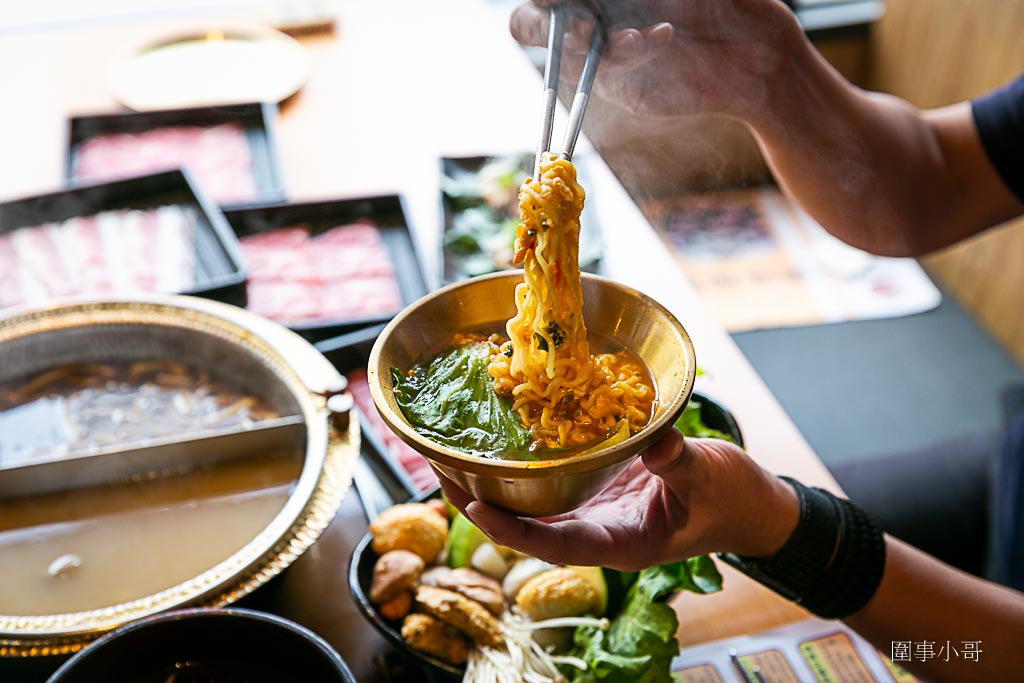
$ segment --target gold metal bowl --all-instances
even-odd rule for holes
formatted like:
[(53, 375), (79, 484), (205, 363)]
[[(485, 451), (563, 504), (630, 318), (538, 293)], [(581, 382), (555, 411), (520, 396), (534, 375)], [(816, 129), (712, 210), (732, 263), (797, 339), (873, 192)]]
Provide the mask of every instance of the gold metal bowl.
[(406, 370), (446, 349), (457, 332), (504, 332), (505, 322), (515, 313), (514, 290), (523, 277), (519, 272), (502, 272), (457, 283), (424, 297), (403, 311), (381, 333), (371, 353), (368, 368), (369, 383), (374, 402), (384, 421), (400, 438), (424, 456), (447, 477), (480, 500), (522, 515), (543, 516), (573, 510), (603, 490), (643, 451), (669, 430), (684, 408), (692, 391), (696, 368), (694, 348), (685, 328), (667, 309), (646, 295), (613, 281), (588, 274), (583, 275), (584, 314), (589, 334), (620, 345), (644, 361), (654, 380), (657, 396), (651, 422), (639, 433), (617, 445), (588, 454), (552, 460), (524, 462), (472, 456), (444, 446), (416, 432), (404, 418), (393, 391), (391, 368)]

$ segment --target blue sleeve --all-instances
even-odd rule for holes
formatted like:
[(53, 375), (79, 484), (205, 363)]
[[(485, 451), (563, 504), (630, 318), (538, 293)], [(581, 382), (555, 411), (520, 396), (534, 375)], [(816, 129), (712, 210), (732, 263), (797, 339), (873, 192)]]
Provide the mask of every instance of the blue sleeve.
[(1024, 590), (1024, 385), (1012, 385), (1004, 395), (1004, 406), (1009, 418), (1005, 444), (993, 473), (991, 492), (994, 511), (991, 535), (990, 570), (993, 579), (1019, 590)]
[(1018, 198), (1024, 201), (1024, 75), (1010, 83), (972, 101), (973, 117), (982, 145), (996, 170), (1007, 186)]

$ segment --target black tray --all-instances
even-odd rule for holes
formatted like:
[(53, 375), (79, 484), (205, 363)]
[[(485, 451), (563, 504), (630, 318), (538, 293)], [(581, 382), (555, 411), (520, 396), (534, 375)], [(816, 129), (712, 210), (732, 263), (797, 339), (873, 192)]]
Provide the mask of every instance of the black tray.
[[(388, 454), (385, 444), (366, 418), (357, 410), (360, 416), (361, 444), (361, 452), (390, 498), (389, 505), (404, 502), (417, 493), (417, 488), (409, 475), (399, 463), (394, 461)], [(379, 324), (318, 342), (314, 345), (346, 378), (351, 371), (358, 369), (366, 369), (372, 347), (385, 325)]]
[(246, 305), (246, 273), (236, 239), (219, 209), (196, 191), (186, 172), (175, 170), (151, 175), (92, 185), (0, 203), (0, 234), (22, 227), (32, 226), (119, 209), (145, 209), (168, 205), (191, 206), (195, 211), (196, 274), (193, 288), (176, 293), (201, 296), (240, 306)]
[[(364, 219), (372, 221), (378, 229), (389, 256), (404, 307), (426, 294), (424, 279), (411, 235), (403, 198), (395, 194), (374, 197), (293, 204), (280, 203), (253, 206), (227, 211), (223, 214), (239, 238), (300, 224), (308, 225), (314, 234), (336, 226)], [(318, 341), (390, 320), (400, 309), (380, 314), (295, 324), (289, 326), (307, 339)]]
[(210, 126), (228, 123), (239, 123), (244, 129), (249, 142), (252, 165), (252, 176), (257, 195), (246, 201), (227, 203), (223, 206), (239, 206), (256, 202), (282, 201), (284, 196), (275, 144), (277, 106), (268, 102), (225, 106), (188, 108), (131, 113), (119, 113), (75, 116), (68, 120), (68, 141), (65, 159), (65, 180), (70, 185), (78, 184), (74, 175), (75, 159), (79, 145), (86, 140), (101, 135), (121, 133), (138, 133), (149, 130), (173, 126)]
[[(441, 278), (442, 284), (450, 284), (482, 273), (467, 272), (463, 266), (462, 259), (445, 245), (445, 238), (454, 227), (457, 216), (462, 212), (486, 205), (479, 201), (454, 199), (443, 187), (450, 181), (476, 177), (485, 165), (500, 158), (512, 158), (519, 156), (519, 168), (531, 175), (534, 156), (530, 153), (519, 155), (456, 157), (442, 157), (440, 161), (442, 186), (441, 199), (442, 221), (442, 235), (440, 250)], [(600, 273), (603, 248), (596, 212), (585, 202), (581, 220), (580, 266), (583, 271)], [(574, 160), (580, 182), (587, 190), (586, 165), (585, 158), (579, 157)], [(505, 218), (518, 218), (518, 209), (514, 212), (494, 213)], [(490, 272), (516, 268), (510, 264), (503, 266), (496, 263)]]

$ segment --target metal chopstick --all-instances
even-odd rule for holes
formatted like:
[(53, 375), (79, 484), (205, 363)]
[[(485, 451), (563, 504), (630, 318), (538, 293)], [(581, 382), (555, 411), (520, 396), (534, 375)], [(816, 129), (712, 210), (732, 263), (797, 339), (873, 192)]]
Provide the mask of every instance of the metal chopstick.
[(542, 155), (550, 149), (555, 109), (556, 107), (560, 68), (565, 30), (566, 13), (564, 4), (558, 4), (550, 7), (550, 15), (548, 41), (548, 50), (545, 63), (544, 84), (544, 105), (541, 137), (535, 160), (534, 177), (539, 178)]
[(570, 111), (568, 126), (563, 140), (561, 156), (570, 161), (581, 130), (584, 115), (598, 68), (600, 58), (604, 50), (606, 39), (606, 30), (602, 21), (596, 20), (592, 32), (591, 41)]
[(749, 672), (740, 660), (737, 650), (732, 647), (729, 651), (730, 658), (733, 665), (745, 683), (768, 683), (762, 674), (759, 667), (754, 666)]
[[(539, 177), (542, 155), (550, 149), (554, 115), (557, 99), (560, 66), (566, 23), (566, 5), (561, 3), (551, 7), (548, 42), (548, 51), (545, 67), (544, 111), (541, 138), (535, 162), (534, 177)], [(589, 47), (570, 111), (568, 124), (562, 144), (561, 157), (571, 160), (581, 129), (586, 108), (607, 38), (607, 31), (602, 19), (595, 18)]]

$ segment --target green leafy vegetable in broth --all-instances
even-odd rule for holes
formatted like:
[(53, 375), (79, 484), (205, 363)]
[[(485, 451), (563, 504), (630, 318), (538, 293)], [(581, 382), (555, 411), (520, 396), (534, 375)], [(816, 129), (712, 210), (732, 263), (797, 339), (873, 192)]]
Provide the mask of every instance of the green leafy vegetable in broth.
[(395, 396), (403, 414), (417, 432), (444, 445), (475, 455), (523, 459), (536, 459), (529, 451), (530, 431), (521, 424), (518, 414), (512, 411), (510, 401), (497, 395), (493, 389), (493, 379), (488, 372), (490, 349), (486, 343), (469, 343), (444, 352), (428, 364), (416, 365), (410, 374), (404, 375), (397, 369), (392, 369)]
[(619, 588), (627, 589), (620, 608), (607, 631), (592, 627), (578, 627), (574, 633), (575, 650), (571, 653), (588, 663), (587, 671), (572, 670), (572, 683), (669, 683), (673, 680), (670, 671), (671, 660), (680, 652), (675, 636), (679, 624), (675, 612), (664, 600), (682, 589), (703, 594), (721, 591), (722, 579), (709, 556), (699, 556), (686, 561), (655, 566), (634, 574), (605, 572), (614, 576)]
[(407, 375), (392, 367), (393, 389), (402, 413), (418, 433), (439, 443), (470, 454), (512, 460), (537, 460), (541, 458), (557, 458), (589, 453), (624, 442), (630, 436), (629, 423), (623, 419), (601, 437), (582, 444), (561, 448), (544, 448), (531, 450), (532, 434), (512, 408), (510, 400), (497, 394), (493, 388), (493, 379), (487, 370), (492, 346), (486, 342), (469, 342), (444, 352), (432, 361), (416, 365)]

